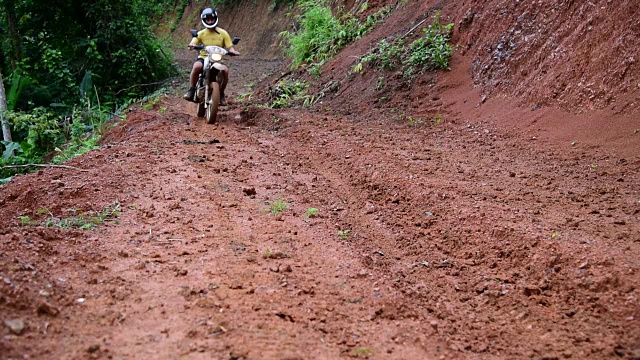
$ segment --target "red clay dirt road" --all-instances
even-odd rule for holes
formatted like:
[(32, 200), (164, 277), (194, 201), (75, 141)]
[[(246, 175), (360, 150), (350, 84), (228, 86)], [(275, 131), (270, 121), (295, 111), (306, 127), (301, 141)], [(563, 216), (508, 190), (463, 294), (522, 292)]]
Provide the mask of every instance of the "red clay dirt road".
[[(4, 324), (0, 347), (2, 358), (48, 358), (323, 359), (350, 358), (397, 359), (561, 359), (639, 358), (638, 261), (639, 257), (640, 161), (637, 154), (623, 157), (600, 147), (559, 144), (500, 129), (484, 118), (482, 105), (464, 116), (443, 112), (442, 122), (408, 124), (389, 111), (367, 118), (336, 115), (332, 112), (231, 107), (223, 112), (219, 125), (206, 125), (179, 96), (165, 98), (153, 111), (134, 110), (102, 139), (102, 148), (66, 163), (88, 171), (53, 168), (18, 177), (1, 189), (0, 316)], [(120, 215), (93, 230), (69, 230), (42, 226), (47, 219), (72, 219), (89, 210), (102, 211), (104, 206), (119, 207)], [(236, 60), (236, 84), (241, 84), (244, 67), (274, 66), (269, 62)], [(31, 224), (21, 226), (18, 216), (30, 216)]]
[[(245, 57), (234, 58), (231, 96), (236, 98), (255, 82), (255, 104), (237, 102), (224, 110), (216, 126), (194, 117), (194, 106), (179, 99), (185, 83), (150, 110), (134, 109), (102, 138), (102, 148), (66, 163), (73, 168), (50, 168), (16, 178), (0, 190), (0, 359), (347, 359), (640, 359), (640, 115), (633, 52), (637, 19), (619, 16), (638, 6), (632, 1), (587, 3), (549, 2), (551, 6), (494, 1), (404, 3), (379, 27), (324, 67), (320, 85), (339, 84), (339, 91), (327, 95), (311, 109), (273, 110), (255, 106), (278, 74), (278, 62), (254, 60), (240, 47)], [(455, 20), (457, 49), (451, 71), (424, 75), (409, 86), (393, 74), (369, 71), (362, 77), (345, 75), (356, 60), (390, 31), (402, 34), (442, 3)], [(602, 56), (592, 59), (583, 33), (591, 34), (590, 40), (607, 39), (611, 30), (617, 37), (615, 56), (599, 41)], [(92, 230), (68, 229), (99, 218), (110, 215)], [(492, 49), (503, 30), (514, 40)], [(540, 27), (561, 37), (554, 40), (537, 37)], [(545, 57), (545, 46), (561, 43), (556, 55)], [(261, 75), (275, 72), (276, 76), (259, 82)], [(371, 11), (385, 2), (369, 1)], [(375, 91), (381, 76), (387, 86)], [(570, 50), (587, 55), (571, 57)]]

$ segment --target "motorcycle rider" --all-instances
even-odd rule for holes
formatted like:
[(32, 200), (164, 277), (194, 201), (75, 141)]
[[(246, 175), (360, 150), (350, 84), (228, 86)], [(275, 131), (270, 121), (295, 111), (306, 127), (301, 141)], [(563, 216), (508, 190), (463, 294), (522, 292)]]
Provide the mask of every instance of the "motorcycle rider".
[[(218, 14), (213, 8), (205, 8), (201, 14), (201, 21), (206, 28), (198, 32), (197, 37), (193, 37), (188, 47), (192, 50), (196, 45), (213, 46), (217, 46), (225, 48), (230, 54), (237, 55), (241, 54), (233, 48), (233, 44), (229, 35), (224, 29), (217, 27), (218, 21)], [(202, 50), (193, 65), (190, 75), (190, 89), (183, 95), (184, 100), (193, 101), (194, 94), (196, 89), (196, 84), (199, 76), (203, 70), (204, 60), (207, 55), (206, 51)], [(227, 105), (224, 93), (228, 80), (229, 68), (223, 65), (224, 69), (220, 72), (223, 74), (220, 86), (220, 105)]]

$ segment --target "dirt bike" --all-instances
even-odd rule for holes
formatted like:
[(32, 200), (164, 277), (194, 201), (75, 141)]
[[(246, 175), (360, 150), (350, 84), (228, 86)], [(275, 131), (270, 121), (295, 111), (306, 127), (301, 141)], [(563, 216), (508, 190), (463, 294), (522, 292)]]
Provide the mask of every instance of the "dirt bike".
[[(224, 65), (220, 62), (225, 54), (234, 55), (223, 48), (216, 46), (208, 46), (201, 45), (193, 47), (196, 51), (205, 50), (207, 53), (204, 63), (203, 70), (199, 76), (196, 86), (193, 102), (197, 102), (197, 116), (206, 118), (208, 124), (214, 124), (216, 121), (221, 94), (220, 89), (220, 83), (222, 80)], [(241, 40), (238, 38), (233, 38), (232, 43), (235, 45)], [(197, 37), (197, 30), (190, 30), (193, 37)]]

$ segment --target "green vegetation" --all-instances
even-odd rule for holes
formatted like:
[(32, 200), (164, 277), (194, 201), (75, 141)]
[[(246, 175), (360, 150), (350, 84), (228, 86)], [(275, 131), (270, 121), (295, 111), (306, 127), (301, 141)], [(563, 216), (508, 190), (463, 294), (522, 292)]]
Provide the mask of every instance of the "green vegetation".
[(422, 36), (412, 42), (407, 46), (401, 38), (390, 42), (385, 39), (381, 40), (374, 49), (370, 51), (367, 55), (363, 56), (360, 62), (353, 67), (352, 71), (356, 73), (363, 73), (365, 63), (380, 70), (384, 69), (389, 70), (402, 69), (405, 76), (413, 76), (427, 70), (445, 69), (449, 69), (449, 62), (453, 49), (449, 42), (454, 23), (444, 25), (440, 24), (440, 13), (436, 13), (432, 24), (427, 27), (422, 29)]
[(355, 349), (355, 355), (358, 356), (362, 355), (364, 356), (368, 356), (373, 354), (373, 351), (369, 349), (365, 348)]
[[(296, 0), (272, 0), (269, 6), (272, 12), (277, 9), (281, 6), (287, 6), (291, 7), (295, 4)], [(211, 6), (216, 7), (216, 6), (225, 5), (229, 6), (237, 4), (239, 0), (211, 0)], [(253, 4), (257, 4), (257, 0), (252, 0)]]
[(19, 221), (21, 226), (27, 226), (32, 224), (31, 219), (29, 216), (18, 216)]
[(426, 122), (422, 117), (416, 118), (402, 114), (401, 117), (400, 115), (401, 120), (405, 121), (407, 125), (412, 126), (418, 126), (424, 124), (430, 125), (432, 126), (436, 126), (440, 125), (443, 121), (443, 119), (441, 115), (437, 115), (432, 118), (428, 118)]
[(67, 124), (62, 128), (66, 131), (64, 139), (64, 145), (55, 147), (54, 150), (57, 154), (53, 158), (52, 163), (57, 164), (62, 163), (87, 152), (99, 148), (97, 144), (100, 139), (106, 130), (113, 116), (99, 109), (94, 109), (89, 101), (85, 101), (82, 108), (76, 107), (73, 112), (70, 118), (72, 120), (71, 124)]
[(306, 221), (309, 221), (311, 217), (312, 218), (313, 218), (317, 216), (319, 210), (316, 208), (309, 208), (309, 209), (305, 211), (305, 214), (303, 219)]
[(269, 249), (266, 249), (263, 255), (263, 258), (268, 259), (282, 259), (290, 257), (289, 255), (280, 251), (273, 251)]
[(41, 209), (37, 211), (37, 215), (48, 214), (48, 217), (41, 221), (37, 221), (28, 216), (18, 216), (19, 221), (21, 226), (44, 226), (49, 228), (54, 227), (64, 229), (92, 230), (97, 226), (109, 222), (119, 223), (117, 217), (122, 213), (119, 201), (113, 204), (104, 206), (100, 211), (92, 211), (82, 212), (77, 209), (70, 209), (69, 212), (73, 215), (61, 218), (55, 216), (47, 209)]
[(352, 231), (349, 229), (345, 229), (343, 230), (338, 230), (338, 236), (343, 240), (347, 240), (350, 232)]
[(271, 99), (271, 102), (268, 107), (277, 109), (291, 106), (296, 102), (306, 108), (310, 107), (317, 103), (322, 96), (322, 93), (319, 96), (306, 94), (309, 84), (302, 80), (292, 80), (284, 79), (279, 82), (274, 87), (270, 88), (268, 94)]
[(277, 197), (270, 205), (270, 211), (273, 215), (277, 215), (284, 211), (288, 208), (288, 204), (281, 199)]
[[(175, 1), (164, 0), (132, 1), (119, 0), (86, 2), (58, 1), (54, 6), (43, 0), (19, 1), (5, 0), (0, 13), (0, 73), (6, 89), (7, 111), (0, 115), (8, 120), (13, 142), (2, 142), (2, 156), (0, 163), (0, 182), (4, 182), (19, 171), (4, 166), (40, 163), (54, 151), (59, 152), (55, 161), (63, 161), (93, 148), (106, 125), (125, 106), (157, 88), (160, 81), (177, 73), (165, 42), (156, 37), (153, 29), (160, 23), (150, 19), (158, 19), (176, 6)], [(188, 1), (181, 0), (184, 7)]]
[(246, 102), (251, 100), (253, 96), (253, 92), (251, 91), (247, 91), (249, 92), (242, 93), (237, 96), (236, 101), (240, 103)]
[[(180, 3), (180, 7), (178, 8), (176, 16), (170, 30), (171, 32), (175, 31), (178, 25), (184, 14), (184, 11), (191, 1), (189, 0), (181, 0)], [(173, 2), (166, 4), (170, 6), (173, 5)], [(157, 14), (160, 15), (162, 14)]]
[[(103, 98), (104, 105), (114, 105), (119, 98), (138, 97), (154, 87), (149, 84), (173, 74), (175, 70), (163, 47), (163, 43), (153, 33), (153, 23), (149, 20), (173, 7), (173, 1), (161, 0), (140, 1), (110, 0), (77, 3), (67, 0), (56, 3), (55, 14), (42, 9), (51, 9), (49, 3), (42, 0), (24, 2), (8, 1), (10, 8), (0, 8), (0, 16), (9, 21), (0, 26), (0, 68), (3, 74), (9, 74), (8, 79), (22, 83), (21, 89), (13, 94), (19, 97), (12, 100), (16, 110), (27, 110), (40, 106), (51, 107), (57, 110), (67, 111), (82, 98), (94, 96), (94, 88)], [(16, 24), (16, 28), (9, 27), (8, 23)]]
[(236, 99), (237, 102), (242, 102), (251, 101), (252, 98), (254, 94), (253, 89), (255, 85), (253, 82), (248, 84), (245, 86), (249, 89), (246, 92), (239, 94), (237, 98)]
[[(403, 40), (398, 40), (389, 44), (385, 38), (378, 43), (376, 48), (374, 48), (370, 54), (362, 58), (362, 63), (371, 63), (377, 68), (390, 70), (396, 68), (402, 64), (402, 57), (407, 50)], [(359, 69), (363, 69), (362, 64)]]
[(297, 68), (304, 63), (317, 63), (321, 64), (336, 54), (341, 48), (366, 34), (390, 12), (390, 8), (386, 7), (369, 16), (361, 23), (353, 14), (340, 12), (339, 17), (334, 16), (326, 0), (302, 0), (299, 5), (302, 13), (296, 17), (299, 27), (292, 32), (286, 31), (280, 33), (286, 47), (285, 54), (292, 59), (292, 68)]
[(304, 100), (307, 96), (306, 93), (309, 85), (304, 81), (295, 81), (284, 79), (269, 90), (269, 96), (273, 99), (269, 107), (274, 108), (281, 108), (289, 106), (294, 101)]
[(423, 120), (424, 119), (420, 118), (415, 119), (410, 116), (408, 116), (407, 115), (406, 120), (407, 125), (412, 126), (417, 126), (421, 124), (422, 124)]

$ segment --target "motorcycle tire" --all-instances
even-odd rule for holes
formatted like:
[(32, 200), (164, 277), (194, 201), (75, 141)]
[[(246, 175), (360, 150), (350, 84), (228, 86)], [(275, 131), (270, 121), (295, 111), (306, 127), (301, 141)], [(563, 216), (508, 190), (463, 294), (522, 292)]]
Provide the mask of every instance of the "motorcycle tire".
[(217, 120), (217, 115), (220, 98), (220, 93), (219, 84), (216, 82), (211, 82), (210, 97), (209, 99), (206, 99), (210, 102), (206, 108), (206, 112), (205, 116), (208, 124), (214, 124)]

